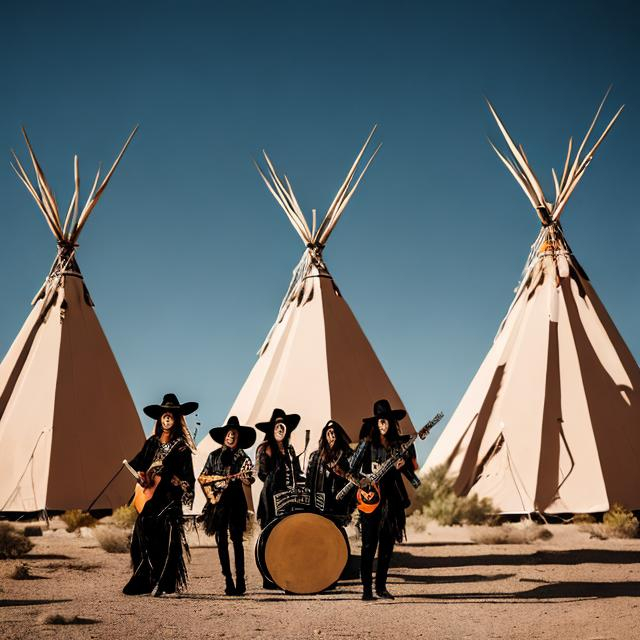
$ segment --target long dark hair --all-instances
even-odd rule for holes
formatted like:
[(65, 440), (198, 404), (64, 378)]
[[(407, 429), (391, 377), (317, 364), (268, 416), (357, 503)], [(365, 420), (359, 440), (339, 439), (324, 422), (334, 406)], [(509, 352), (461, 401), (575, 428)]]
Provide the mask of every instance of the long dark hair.
[(162, 415), (168, 413), (172, 415), (174, 419), (174, 422), (170, 432), (170, 441), (174, 440), (182, 435), (182, 423), (184, 420), (183, 416), (170, 410), (167, 410), (157, 419), (154, 426), (153, 435), (159, 438), (163, 432), (161, 421)]
[[(320, 439), (318, 445), (318, 452), (320, 460), (325, 464), (335, 461), (341, 452), (349, 451), (349, 445), (352, 441), (342, 426), (337, 421), (329, 420), (322, 430)], [(334, 430), (336, 439), (333, 448), (329, 447), (326, 438), (326, 433), (330, 428)]]
[[(400, 441), (400, 431), (398, 423), (395, 419), (388, 417), (386, 419), (389, 426), (385, 438), (388, 444), (394, 444)], [(373, 444), (377, 446), (382, 446), (381, 436), (378, 425), (378, 418), (370, 421), (370, 426), (368, 434), (368, 437)]]
[[(282, 455), (278, 443), (275, 439), (274, 433), (275, 427), (275, 423), (265, 434), (263, 441), (259, 445), (260, 447), (264, 447), (268, 446), (271, 452), (271, 456), (274, 458), (280, 458)], [(285, 453), (287, 452), (290, 441), (290, 431), (288, 425), (286, 425), (286, 431), (285, 436), (282, 442)]]

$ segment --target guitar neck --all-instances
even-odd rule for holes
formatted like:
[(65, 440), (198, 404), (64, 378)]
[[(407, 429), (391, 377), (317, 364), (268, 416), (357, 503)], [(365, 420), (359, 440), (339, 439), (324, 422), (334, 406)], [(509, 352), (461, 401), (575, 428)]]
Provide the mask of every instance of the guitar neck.
[(418, 432), (411, 435), (394, 453), (391, 457), (386, 460), (371, 478), (374, 482), (378, 482), (410, 448), (419, 436), (422, 440), (428, 435), (430, 431), (442, 418), (444, 414), (439, 412)]
[(126, 459), (122, 461), (124, 467), (137, 479), (135, 480), (139, 480), (138, 472), (132, 467)]

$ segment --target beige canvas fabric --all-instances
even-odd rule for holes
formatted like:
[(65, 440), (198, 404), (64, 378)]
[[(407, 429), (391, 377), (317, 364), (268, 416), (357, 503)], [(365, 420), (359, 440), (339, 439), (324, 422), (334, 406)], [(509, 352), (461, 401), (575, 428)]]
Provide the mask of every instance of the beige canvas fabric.
[[(520, 287), (492, 347), (424, 465), (423, 472), (446, 463), (460, 494), (474, 493), (491, 499), (502, 513), (576, 513), (605, 511), (617, 501), (632, 509), (640, 508), (640, 370), (566, 241), (558, 218), (568, 189), (572, 191), (583, 170), (579, 151), (572, 166), (568, 158), (562, 180), (558, 184), (555, 203), (536, 202), (543, 225), (525, 268)], [(514, 156), (511, 166), (534, 199), (539, 186), (524, 174), (529, 168), (523, 151), (519, 158)], [(594, 148), (584, 159), (590, 161)], [(503, 128), (507, 142), (513, 144)], [(569, 166), (576, 167), (573, 177)]]
[[(34, 195), (49, 216), (45, 216), (59, 241), (58, 256), (26, 322), (0, 365), (0, 512), (28, 512), (48, 510), (86, 509), (121, 467), (122, 460), (136, 454), (144, 440), (144, 434), (128, 389), (94, 311), (93, 305), (74, 257), (81, 216), (67, 224), (65, 234), (52, 200), (46, 202), (48, 185), (39, 178), (42, 190)], [(113, 509), (125, 504), (133, 491), (133, 480), (122, 472), (93, 505), (94, 509)], [(38, 165), (35, 173), (42, 175)]]
[[(317, 231), (308, 228), (300, 234), (307, 247), (297, 268), (275, 324), (260, 352), (258, 359), (231, 408), (228, 415), (237, 415), (241, 424), (252, 425), (269, 419), (275, 407), (301, 415), (301, 422), (293, 434), (291, 441), (297, 453), (303, 453), (307, 429), (310, 433), (306, 458), (317, 446), (322, 428), (329, 419), (337, 420), (347, 431), (353, 440), (357, 440), (363, 417), (371, 415), (373, 403), (380, 398), (387, 398), (395, 408), (403, 408), (403, 404), (371, 346), (325, 265), (317, 239), (328, 228), (330, 234), (339, 216), (332, 218), (332, 212), (343, 210), (362, 176), (349, 188), (355, 169), (354, 165), (334, 204)], [(208, 435), (199, 443), (194, 463), (196, 474), (200, 472), (210, 451), (217, 446)], [(296, 229), (304, 228), (297, 213), (283, 207), (290, 219), (294, 218)], [(193, 510), (198, 513), (204, 505), (204, 495), (199, 490)], [(401, 424), (405, 433), (415, 432), (408, 416)], [(273, 194), (281, 184), (284, 191), (291, 188), (285, 180), (270, 185)], [(256, 505), (262, 483), (253, 484), (253, 500)], [(371, 135), (356, 160), (357, 165), (370, 139)], [(263, 436), (259, 431), (257, 445)], [(324, 223), (333, 220), (330, 226)]]

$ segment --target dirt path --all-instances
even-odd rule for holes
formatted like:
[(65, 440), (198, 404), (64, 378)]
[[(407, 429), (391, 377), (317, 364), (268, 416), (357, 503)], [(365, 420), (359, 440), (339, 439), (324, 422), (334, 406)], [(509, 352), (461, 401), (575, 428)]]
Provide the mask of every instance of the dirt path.
[[(225, 598), (215, 548), (193, 548), (190, 569), (190, 590), (181, 596), (126, 598), (120, 591), (129, 574), (128, 556), (103, 552), (92, 539), (57, 532), (33, 539), (36, 545), (25, 561), (35, 579), (18, 581), (8, 577), (17, 562), (0, 561), (0, 639), (63, 638), (67, 639), (212, 638), (312, 638), (393, 639), (533, 638), (626, 639), (640, 637), (640, 540), (595, 540), (569, 526), (554, 526), (552, 540), (525, 545), (471, 545), (463, 528), (436, 530), (410, 537), (409, 542), (397, 548), (391, 570), (390, 589), (398, 598), (393, 602), (362, 603), (358, 581), (343, 583), (331, 595), (291, 596), (262, 590), (260, 578), (248, 550), (248, 594), (243, 598)], [(61, 626), (42, 623), (45, 616), (56, 613), (88, 619), (95, 623)]]

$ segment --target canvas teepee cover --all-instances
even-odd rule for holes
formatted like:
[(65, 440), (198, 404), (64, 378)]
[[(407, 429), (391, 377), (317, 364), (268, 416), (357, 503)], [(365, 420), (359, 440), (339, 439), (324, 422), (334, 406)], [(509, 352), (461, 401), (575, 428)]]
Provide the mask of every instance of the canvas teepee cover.
[(455, 480), (458, 494), (473, 492), (491, 499), (502, 513), (574, 513), (606, 511), (615, 501), (634, 509), (640, 507), (640, 370), (566, 241), (559, 217), (595, 152), (622, 110), (618, 111), (590, 151), (581, 156), (603, 106), (603, 101), (576, 155), (571, 162), (571, 140), (561, 179), (553, 172), (556, 200), (548, 202), (521, 146), (516, 146), (493, 108), (489, 106), (509, 147), (511, 158), (494, 149), (525, 192), (543, 224), (529, 256), (516, 295), (491, 348), (422, 470), (445, 463)]
[[(75, 191), (64, 221), (60, 217), (57, 203), (23, 129), (36, 176), (35, 187), (15, 154), (14, 170), (34, 198), (57, 242), (58, 251), (50, 272), (33, 302), (33, 309), (0, 366), (0, 512), (30, 512), (48, 510), (86, 509), (120, 468), (123, 459), (134, 454), (144, 440), (144, 433), (127, 387), (95, 313), (92, 301), (75, 258), (78, 237), (134, 134), (134, 130), (110, 170), (100, 184), (100, 170), (84, 207), (79, 209), (79, 178), (78, 157), (74, 159)], [(97, 509), (111, 509), (123, 505), (132, 494), (132, 478), (122, 472), (93, 505)]]
[[(229, 415), (238, 415), (241, 424), (252, 425), (269, 419), (275, 406), (301, 415), (301, 423), (293, 434), (291, 442), (299, 454), (304, 450), (305, 432), (309, 431), (309, 453), (316, 448), (322, 428), (329, 419), (337, 420), (347, 431), (353, 440), (357, 440), (363, 417), (370, 415), (373, 403), (379, 398), (387, 398), (395, 408), (404, 406), (376, 355), (328, 270), (322, 254), (328, 239), (379, 147), (374, 152), (355, 181), (356, 172), (374, 132), (374, 127), (317, 230), (314, 216), (310, 229), (286, 176), (280, 178), (265, 152), (268, 176), (258, 167), (260, 173), (270, 191), (283, 210), (306, 247), (282, 303), (275, 323), (258, 353), (258, 359), (230, 410)], [(194, 469), (199, 473), (215, 443), (207, 435), (199, 444)], [(197, 511), (204, 505), (204, 498), (199, 491), (193, 509)], [(415, 430), (407, 417), (401, 424), (406, 434)], [(255, 482), (253, 492), (255, 505), (260, 491), (260, 482)]]

